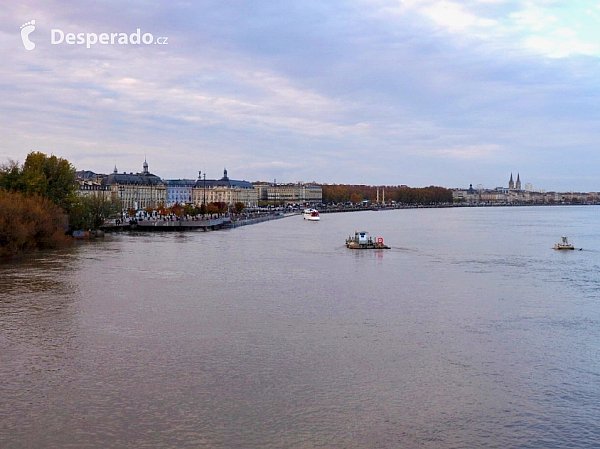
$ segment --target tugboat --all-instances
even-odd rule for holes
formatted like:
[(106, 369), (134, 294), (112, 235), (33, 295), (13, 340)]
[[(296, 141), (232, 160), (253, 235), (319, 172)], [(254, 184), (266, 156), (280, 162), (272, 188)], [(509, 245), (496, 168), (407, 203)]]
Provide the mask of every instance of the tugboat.
[(573, 250), (575, 249), (573, 245), (568, 242), (568, 238), (566, 237), (561, 237), (561, 242), (555, 244), (554, 247), (555, 250)]
[(374, 240), (369, 236), (368, 232), (362, 231), (360, 232), (356, 231), (354, 237), (351, 236), (346, 239), (346, 247), (350, 249), (389, 249), (391, 248), (383, 243), (383, 238), (379, 237), (375, 240)]

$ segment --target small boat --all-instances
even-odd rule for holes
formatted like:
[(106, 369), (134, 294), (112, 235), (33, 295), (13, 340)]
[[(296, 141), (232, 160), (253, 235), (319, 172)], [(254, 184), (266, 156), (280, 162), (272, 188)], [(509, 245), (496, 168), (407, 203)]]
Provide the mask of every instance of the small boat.
[(346, 239), (346, 247), (350, 249), (389, 249), (391, 248), (383, 243), (383, 238), (379, 237), (375, 240), (369, 236), (368, 232), (362, 231), (356, 231), (354, 237), (351, 236)]
[(99, 229), (95, 229), (97, 230), (73, 230), (72, 232), (72, 236), (74, 239), (81, 240), (96, 239), (94, 238), (102, 237), (102, 239), (105, 235), (104, 231)]
[(73, 238), (78, 239), (89, 239), (90, 237), (90, 231), (78, 230), (74, 230), (72, 233)]
[(555, 244), (554, 247), (555, 250), (573, 250), (575, 249), (573, 245), (568, 242), (568, 238), (563, 236), (561, 242)]
[(319, 221), (320, 217), (319, 213), (316, 209), (312, 208), (308, 208), (303, 211), (303, 217), (305, 220), (314, 221)]

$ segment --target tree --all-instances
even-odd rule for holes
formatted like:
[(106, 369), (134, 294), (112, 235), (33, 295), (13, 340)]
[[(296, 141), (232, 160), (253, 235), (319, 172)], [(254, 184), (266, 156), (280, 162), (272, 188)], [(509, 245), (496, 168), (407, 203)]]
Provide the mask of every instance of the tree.
[(176, 203), (170, 207), (170, 210), (173, 215), (178, 216), (182, 215), (184, 209), (183, 208), (179, 203)]
[(65, 159), (59, 158), (53, 155), (49, 157), (40, 152), (30, 152), (21, 168), (17, 162), (11, 160), (0, 168), (0, 187), (7, 191), (20, 192), (26, 196), (41, 196), (67, 211), (75, 201), (77, 186), (75, 179), (75, 168)]
[(54, 248), (69, 244), (71, 240), (65, 236), (67, 218), (62, 209), (47, 199), (37, 196), (25, 196), (19, 192), (11, 192), (0, 190), (0, 240), (0, 257), (10, 256), (25, 251)]
[(77, 189), (77, 185), (75, 181), (75, 168), (65, 159), (59, 158), (53, 155), (49, 157), (40, 152), (31, 152), (27, 157), (22, 169), (26, 187), (28, 193), (38, 194), (47, 198), (54, 203), (68, 211), (75, 198), (75, 193)]
[(358, 193), (352, 193), (350, 197), (350, 202), (355, 203), (357, 203), (361, 202), (363, 197)]
[(206, 210), (208, 214), (215, 214), (219, 212), (219, 208), (217, 204), (215, 203), (210, 203), (209, 205), (208, 203)]
[(194, 206), (189, 204), (185, 204), (183, 207), (184, 213), (189, 216), (193, 215), (194, 210)]
[(3, 164), (0, 168), (0, 189), (8, 191), (17, 191), (24, 192), (24, 188), (21, 168), (16, 160), (9, 160), (7, 164)]
[(100, 227), (107, 218), (114, 218), (118, 217), (121, 209), (120, 201), (114, 202), (102, 195), (92, 195), (94, 196), (80, 198), (76, 203), (72, 205), (71, 211), (69, 215), (69, 227), (72, 229), (96, 229)]
[(165, 207), (163, 202), (159, 202), (157, 206), (157, 211), (160, 216), (164, 216), (168, 214), (167, 210)]
[(245, 208), (245, 204), (242, 202), (236, 202), (234, 205), (234, 209), (236, 213), (241, 213)]

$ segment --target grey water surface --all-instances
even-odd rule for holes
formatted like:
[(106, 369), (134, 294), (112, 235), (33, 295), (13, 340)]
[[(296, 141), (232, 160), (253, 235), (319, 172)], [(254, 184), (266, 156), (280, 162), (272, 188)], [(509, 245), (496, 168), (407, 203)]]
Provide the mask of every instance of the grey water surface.
[[(81, 243), (67, 250), (41, 253), (0, 265), (0, 448), (600, 448), (600, 208), (593, 206), (426, 209), (323, 214), (320, 222), (308, 222), (298, 216), (217, 232), (114, 234), (101, 241)], [(384, 238), (391, 250), (361, 251), (345, 249), (344, 240), (359, 229)], [(565, 234), (581, 251), (555, 251), (550, 248)]]

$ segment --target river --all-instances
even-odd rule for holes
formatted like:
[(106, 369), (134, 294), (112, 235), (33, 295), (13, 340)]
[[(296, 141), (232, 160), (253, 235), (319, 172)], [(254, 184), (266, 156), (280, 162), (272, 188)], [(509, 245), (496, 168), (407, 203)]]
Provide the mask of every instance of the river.
[[(0, 266), (0, 448), (19, 448), (589, 448), (600, 447), (600, 209), (596, 206), (554, 206), (391, 210), (321, 215), (321, 222), (308, 222), (298, 216), (217, 232), (112, 234), (101, 241), (83, 242), (66, 250), (39, 253)], [(390, 250), (362, 251), (345, 249), (344, 240), (359, 229), (384, 238)], [(550, 248), (565, 234), (581, 251), (555, 251)]]

